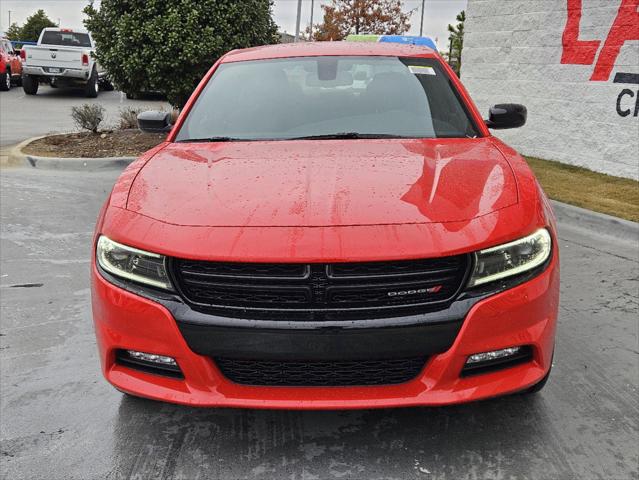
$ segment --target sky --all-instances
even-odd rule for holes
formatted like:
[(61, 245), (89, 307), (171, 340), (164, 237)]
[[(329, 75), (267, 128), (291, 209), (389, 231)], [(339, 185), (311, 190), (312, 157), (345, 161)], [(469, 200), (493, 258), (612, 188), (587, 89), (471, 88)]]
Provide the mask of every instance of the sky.
[[(82, 10), (89, 0), (0, 0), (0, 30), (5, 31), (9, 24), (9, 10), (11, 14), (11, 22), (23, 23), (27, 17), (39, 9), (43, 9), (54, 22), (60, 22), (63, 27), (82, 27)], [(446, 49), (447, 43), (447, 25), (455, 22), (455, 17), (459, 11), (465, 9), (468, 0), (425, 0), (424, 34), (438, 39), (438, 44), (441, 49)], [(295, 29), (297, 6), (297, 0), (275, 0), (273, 9), (274, 19), (282, 31), (294, 34)], [(411, 17), (411, 28), (408, 34), (418, 35), (419, 31), (421, 0), (404, 0), (404, 10), (416, 9)], [(302, 0), (302, 10), (301, 31), (309, 24), (311, 11), (311, 0)], [(314, 0), (314, 10), (313, 23), (321, 23), (322, 15), (321, 3), (328, 3), (328, 0)]]

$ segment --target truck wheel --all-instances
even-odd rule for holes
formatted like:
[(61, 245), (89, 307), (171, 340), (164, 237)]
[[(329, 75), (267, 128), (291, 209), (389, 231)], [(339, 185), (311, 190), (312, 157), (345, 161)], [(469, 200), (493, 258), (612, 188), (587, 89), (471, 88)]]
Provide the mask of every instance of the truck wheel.
[(101, 81), (100, 79), (99, 86), (100, 90), (107, 91), (111, 91), (115, 90), (113, 85), (109, 80), (109, 79), (105, 77)]
[(0, 90), (2, 91), (6, 91), (10, 90), (11, 86), (11, 75), (9, 70), (7, 68), (4, 73), (0, 74)]
[(22, 86), (25, 94), (30, 95), (36, 95), (38, 89), (39, 83), (37, 77), (32, 75), (23, 75)]
[(91, 74), (85, 87), (85, 96), (88, 98), (97, 98), (99, 89), (97, 72), (94, 69)]

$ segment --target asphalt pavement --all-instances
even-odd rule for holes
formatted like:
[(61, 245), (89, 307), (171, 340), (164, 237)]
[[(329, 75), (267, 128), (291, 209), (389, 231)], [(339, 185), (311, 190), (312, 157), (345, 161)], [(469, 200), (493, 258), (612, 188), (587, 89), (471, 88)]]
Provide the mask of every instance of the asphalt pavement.
[(638, 478), (639, 402), (638, 387), (639, 239), (618, 239), (603, 227), (596, 230), (581, 228), (581, 223), (560, 218), (562, 294), (554, 368), (548, 385), (538, 396), (516, 396), (445, 408), (313, 412), (191, 408), (125, 397), (107, 384), (100, 373), (90, 311), (89, 268), (92, 229), (98, 211), (119, 172), (56, 172), (23, 167), (3, 170), (0, 176), (0, 310), (0, 474), (3, 479), (366, 479), (502, 479), (621, 480)]
[(85, 97), (82, 90), (74, 89), (52, 88), (46, 85), (41, 85), (36, 96), (25, 95), (21, 87), (13, 87), (9, 92), (0, 92), (0, 147), (6, 147), (20, 142), (28, 138), (51, 133), (70, 132), (76, 130), (71, 115), (71, 108), (86, 103), (99, 103), (106, 109), (106, 116), (103, 125), (103, 129), (115, 125), (118, 121), (120, 108), (129, 107), (147, 109), (156, 109), (162, 106), (168, 107), (167, 103), (152, 99), (132, 100), (126, 99), (124, 93), (118, 91), (100, 92), (97, 98), (93, 99)]

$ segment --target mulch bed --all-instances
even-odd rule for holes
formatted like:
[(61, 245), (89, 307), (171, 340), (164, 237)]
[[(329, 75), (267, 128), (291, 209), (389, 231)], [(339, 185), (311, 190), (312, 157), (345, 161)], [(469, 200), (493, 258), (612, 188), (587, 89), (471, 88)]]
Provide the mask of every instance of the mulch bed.
[(29, 144), (23, 149), (24, 153), (36, 156), (72, 158), (86, 158), (136, 156), (154, 147), (166, 139), (166, 134), (144, 133), (136, 129), (126, 130), (103, 131), (97, 134), (89, 133), (74, 133), (48, 136), (34, 141)]

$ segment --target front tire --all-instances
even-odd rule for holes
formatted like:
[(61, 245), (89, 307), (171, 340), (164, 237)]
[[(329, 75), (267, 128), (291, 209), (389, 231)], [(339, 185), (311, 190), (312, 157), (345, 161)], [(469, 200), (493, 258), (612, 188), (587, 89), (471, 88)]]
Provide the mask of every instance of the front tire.
[(9, 70), (5, 70), (5, 72), (1, 74), (0, 75), (0, 91), (6, 91), (10, 90), (11, 86), (11, 74)]
[(96, 98), (98, 95), (99, 88), (97, 72), (94, 69), (91, 74), (85, 87), (85, 97), (90, 98)]
[(24, 92), (28, 95), (36, 95), (38, 90), (39, 83), (37, 77), (30, 75), (24, 75), (22, 81), (22, 85)]

